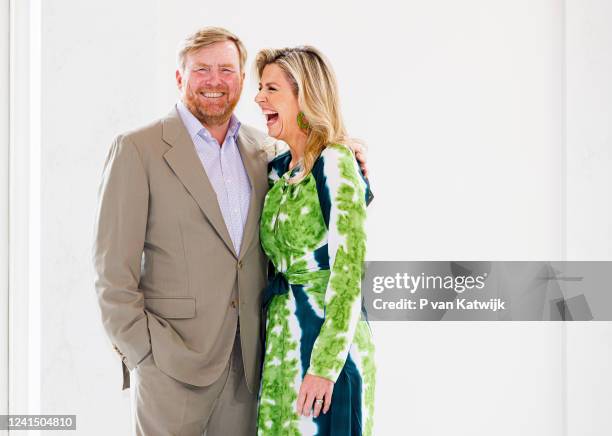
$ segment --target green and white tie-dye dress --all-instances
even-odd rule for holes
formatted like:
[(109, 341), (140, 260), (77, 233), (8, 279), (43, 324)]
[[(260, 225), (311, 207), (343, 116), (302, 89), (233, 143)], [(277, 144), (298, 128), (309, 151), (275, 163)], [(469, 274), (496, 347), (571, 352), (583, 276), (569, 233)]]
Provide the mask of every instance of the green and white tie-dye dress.
[[(366, 201), (371, 195), (351, 151), (343, 145), (334, 144), (325, 148), (316, 162), (311, 173), (299, 182), (290, 184), (288, 179), (300, 169), (287, 170), (292, 156), (287, 152), (276, 157), (269, 165), (270, 189), (266, 197), (261, 217), (260, 236), (263, 249), (271, 261), (269, 285), (264, 292), (265, 333), (265, 352), (259, 402), (258, 435), (372, 435), (375, 380), (374, 348), (369, 327), (362, 314), (361, 280), (366, 244), (365, 229)], [(296, 401), (302, 380), (307, 373), (335, 381), (330, 411), (316, 418), (300, 416), (296, 413)]]

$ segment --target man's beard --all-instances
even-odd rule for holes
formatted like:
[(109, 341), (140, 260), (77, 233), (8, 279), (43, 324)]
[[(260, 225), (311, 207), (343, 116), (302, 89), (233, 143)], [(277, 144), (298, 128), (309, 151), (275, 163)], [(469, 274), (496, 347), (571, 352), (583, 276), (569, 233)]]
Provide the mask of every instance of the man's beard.
[(202, 88), (194, 92), (188, 88), (183, 97), (183, 101), (186, 106), (201, 123), (206, 126), (215, 126), (224, 124), (229, 120), (239, 100), (241, 88), (234, 99), (230, 99), (227, 89), (206, 89), (205, 92), (224, 92), (226, 97), (228, 99), (223, 107), (219, 108), (219, 107), (210, 108), (200, 102), (203, 98), (199, 93), (204, 91)]

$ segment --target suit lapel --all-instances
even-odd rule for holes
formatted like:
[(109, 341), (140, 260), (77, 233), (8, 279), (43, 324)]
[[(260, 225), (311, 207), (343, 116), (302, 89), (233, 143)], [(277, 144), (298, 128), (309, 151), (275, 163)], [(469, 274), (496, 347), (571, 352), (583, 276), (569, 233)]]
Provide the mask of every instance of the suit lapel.
[(240, 128), (238, 136), (238, 147), (251, 184), (251, 191), (249, 209), (241, 243), (240, 258), (246, 253), (255, 236), (259, 229), (259, 223), (262, 204), (262, 200), (267, 191), (267, 161), (264, 154), (261, 153), (258, 144), (245, 133), (245, 128)]
[(237, 256), (219, 206), (216, 194), (207, 176), (191, 139), (175, 107), (163, 121), (162, 128), (162, 139), (172, 146), (164, 155), (165, 160), (194, 199), (213, 227), (236, 258)]

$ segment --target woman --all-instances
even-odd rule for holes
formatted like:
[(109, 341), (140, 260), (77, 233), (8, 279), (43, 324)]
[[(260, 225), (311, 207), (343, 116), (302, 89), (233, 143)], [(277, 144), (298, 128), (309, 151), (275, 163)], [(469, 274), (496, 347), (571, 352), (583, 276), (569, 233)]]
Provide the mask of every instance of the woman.
[(258, 435), (372, 435), (375, 379), (374, 349), (368, 324), (362, 317), (360, 280), (365, 253), (366, 194), (370, 193), (352, 153), (345, 145), (349, 141), (340, 114), (336, 81), (331, 67), (322, 54), (310, 46), (277, 50), (263, 50), (257, 55), (256, 66), (260, 81), (259, 92), (255, 98), (267, 119), (268, 134), (287, 143), (290, 150), (276, 157), (269, 165), (270, 190), (266, 196), (260, 224), (260, 236), (263, 249), (271, 261), (270, 281), (263, 298), (266, 316), (265, 351), (259, 407)]

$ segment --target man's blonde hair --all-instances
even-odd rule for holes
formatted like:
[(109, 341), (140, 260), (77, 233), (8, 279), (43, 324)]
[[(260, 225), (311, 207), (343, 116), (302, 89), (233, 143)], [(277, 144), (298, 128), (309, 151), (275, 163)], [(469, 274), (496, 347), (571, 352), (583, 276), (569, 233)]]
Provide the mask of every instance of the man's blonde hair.
[(263, 49), (257, 54), (255, 64), (260, 79), (266, 65), (276, 64), (283, 70), (292, 86), (294, 94), (297, 98), (299, 107), (304, 114), (306, 121), (307, 136), (302, 165), (302, 171), (290, 181), (295, 183), (307, 176), (312, 170), (315, 162), (324, 148), (331, 144), (338, 143), (348, 145), (354, 142), (347, 134), (340, 110), (339, 95), (336, 79), (332, 68), (328, 60), (320, 51), (310, 46), (301, 46), (292, 48), (272, 49)]
[(244, 67), (247, 57), (247, 52), (246, 48), (240, 39), (235, 35), (224, 28), (216, 27), (205, 27), (184, 39), (179, 45), (177, 55), (177, 63), (181, 72), (185, 67), (185, 62), (187, 54), (193, 51), (219, 42), (232, 41), (235, 45), (239, 53), (240, 70), (244, 72)]

